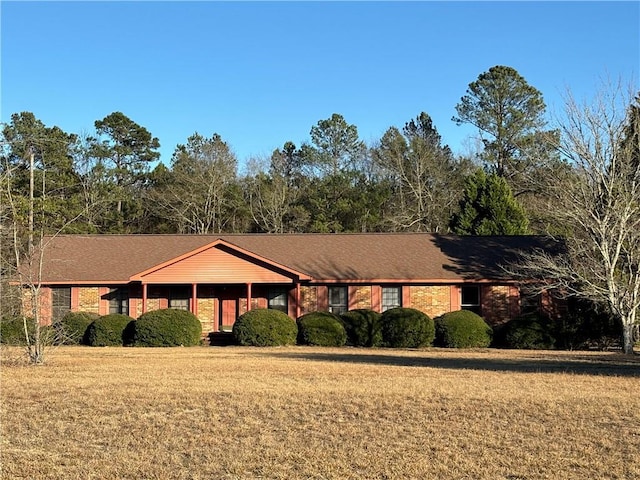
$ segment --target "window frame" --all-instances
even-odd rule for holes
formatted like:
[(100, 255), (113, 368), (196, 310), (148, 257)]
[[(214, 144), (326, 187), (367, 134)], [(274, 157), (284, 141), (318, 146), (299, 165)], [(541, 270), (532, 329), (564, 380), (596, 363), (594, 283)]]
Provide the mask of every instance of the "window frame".
[[(71, 286), (56, 286), (51, 288), (51, 317), (52, 323), (60, 321), (65, 315), (71, 311)], [(64, 300), (64, 303), (63, 303), (59, 300)]]
[[(328, 286), (328, 312), (338, 315), (348, 312), (349, 298), (348, 286), (338, 285), (336, 286)], [(338, 293), (339, 299), (339, 303), (332, 302), (333, 292)]]
[(128, 287), (117, 287), (115, 288), (110, 288), (109, 297), (109, 314), (118, 314), (129, 315), (129, 300), (130, 296)]
[[(468, 310), (473, 312), (481, 316), (482, 310), (481, 287), (478, 285), (462, 285), (460, 288), (460, 306), (462, 310)], [(473, 302), (465, 301), (465, 290), (470, 291), (472, 288), (476, 292), (474, 296), (477, 298), (477, 302)], [(468, 296), (466, 300), (469, 300)]]
[(178, 288), (174, 287), (170, 289), (168, 303), (168, 308), (178, 310), (190, 311), (190, 304), (191, 296), (188, 287), (181, 288), (183, 287)]
[[(402, 305), (402, 286), (389, 285), (381, 287), (381, 313), (392, 308), (401, 307)], [(397, 302), (391, 303), (385, 302), (385, 293), (389, 293), (390, 290), (394, 290)]]
[(269, 287), (267, 294), (267, 308), (269, 309), (278, 310), (288, 314), (289, 300), (289, 291), (287, 287)]

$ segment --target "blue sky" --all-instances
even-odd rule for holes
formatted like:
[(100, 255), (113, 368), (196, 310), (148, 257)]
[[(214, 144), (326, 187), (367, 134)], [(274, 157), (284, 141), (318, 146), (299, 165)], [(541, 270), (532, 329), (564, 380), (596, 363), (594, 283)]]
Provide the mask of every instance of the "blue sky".
[(162, 162), (169, 164), (174, 147), (196, 131), (208, 137), (217, 132), (233, 149), (242, 163), (252, 156), (266, 156), (289, 139), (298, 145), (309, 140), (309, 129), (319, 121), (337, 113), (356, 126), (363, 141), (374, 142), (391, 126), (401, 126), (424, 110), (432, 117), (445, 142), (457, 153), (464, 153), (472, 127), (458, 127), (450, 120), (468, 84), (493, 65), (507, 65), (516, 69), (529, 83), (541, 91), (550, 110), (558, 109), (567, 87), (578, 97), (591, 95), (604, 77), (637, 83), (640, 67), (640, 2), (21, 2), (1, 1), (1, 121), (8, 122), (12, 113), (29, 110), (48, 126), (56, 125), (70, 133), (94, 132), (93, 122), (119, 110), (160, 139)]

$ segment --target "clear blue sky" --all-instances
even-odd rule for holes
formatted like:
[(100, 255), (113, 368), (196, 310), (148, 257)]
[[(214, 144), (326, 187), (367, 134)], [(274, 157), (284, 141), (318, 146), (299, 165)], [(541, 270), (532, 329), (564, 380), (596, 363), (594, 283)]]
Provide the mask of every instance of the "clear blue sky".
[(568, 88), (578, 96), (590, 95), (605, 76), (637, 83), (640, 67), (640, 2), (121, 2), (1, 2), (1, 121), (8, 122), (12, 113), (29, 110), (48, 126), (56, 125), (70, 133), (93, 132), (93, 122), (119, 110), (160, 138), (162, 161), (169, 164), (174, 147), (196, 131), (206, 136), (218, 133), (229, 143), (242, 163), (250, 156), (266, 156), (289, 139), (298, 145), (309, 140), (309, 129), (319, 121), (338, 112), (358, 128), (361, 139), (372, 143), (391, 126), (400, 127), (423, 111), (431, 115), (444, 140), (456, 152), (465, 152), (465, 138), (474, 133), (470, 127), (458, 127), (450, 120), (468, 84), (495, 64), (514, 67), (529, 83), (540, 90), (551, 110), (561, 106), (560, 96)]

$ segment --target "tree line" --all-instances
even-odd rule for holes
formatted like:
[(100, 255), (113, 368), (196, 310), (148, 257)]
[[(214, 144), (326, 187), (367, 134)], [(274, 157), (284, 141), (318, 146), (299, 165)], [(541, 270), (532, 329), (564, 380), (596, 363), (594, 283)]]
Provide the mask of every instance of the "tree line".
[[(158, 164), (160, 141), (146, 129), (119, 111), (96, 121), (93, 135), (83, 136), (45, 125), (31, 112), (14, 113), (2, 130), (2, 163), (3, 195), (10, 195), (15, 215), (27, 220), (31, 164), (35, 171), (33, 195), (40, 227), (47, 233), (124, 233), (347, 232), (412, 231), (474, 233), (540, 233), (548, 223), (540, 204), (546, 201), (544, 179), (567, 167), (547, 139), (555, 134), (546, 128), (543, 95), (510, 67), (498, 66), (481, 75), (469, 88), (456, 107), (458, 115), (453, 121), (477, 126), (483, 147), (473, 155), (455, 156), (443, 141), (428, 113), (422, 112), (401, 127), (391, 126), (378, 141), (368, 145), (358, 137), (358, 129), (338, 113), (310, 127), (310, 141), (298, 146), (289, 141), (267, 158), (250, 158), (245, 174), (239, 174), (238, 163), (230, 145), (216, 132), (209, 136), (196, 132), (175, 148), (170, 165)], [(468, 182), (484, 182), (490, 193), (514, 205), (508, 216), (518, 215), (517, 227), (476, 229), (468, 215), (473, 205), (460, 206)]]

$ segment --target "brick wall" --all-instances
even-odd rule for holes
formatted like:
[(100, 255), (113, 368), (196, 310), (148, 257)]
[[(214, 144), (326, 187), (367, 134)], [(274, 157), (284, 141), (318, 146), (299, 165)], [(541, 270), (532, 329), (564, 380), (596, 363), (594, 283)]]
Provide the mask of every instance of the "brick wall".
[(483, 318), (491, 325), (499, 325), (505, 323), (519, 315), (519, 291), (517, 287), (505, 285), (491, 285), (487, 286), (483, 286), (481, 290), (481, 305)]
[(421, 311), (432, 318), (434, 318), (450, 311), (451, 311), (451, 291), (449, 286), (410, 286), (410, 303), (411, 307)]
[(78, 287), (78, 300), (77, 311), (94, 313), (99, 314), (100, 312), (100, 302), (99, 287)]
[[(39, 294), (39, 301), (40, 307), (39, 311), (40, 317), (40, 325), (50, 325), (52, 321), (52, 295), (50, 287), (41, 287)], [(33, 317), (33, 303), (31, 290), (27, 288), (22, 288), (22, 314), (28, 317)]]
[(353, 286), (349, 288), (349, 293), (348, 306), (349, 310), (356, 309), (372, 309), (372, 286)]
[(300, 314), (303, 315), (307, 313), (312, 312), (317, 310), (317, 287), (309, 286), (300, 286)]
[(198, 298), (197, 303), (197, 307), (198, 317), (202, 325), (202, 330), (203, 334), (214, 331), (214, 326), (215, 312), (216, 302), (214, 298)]
[(160, 298), (147, 298), (147, 301), (146, 306), (147, 312), (161, 309), (161, 308), (160, 304), (161, 300)]

